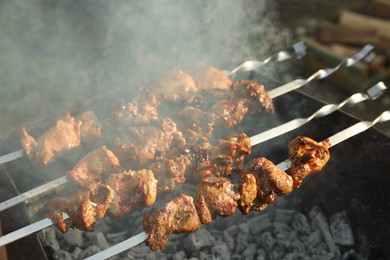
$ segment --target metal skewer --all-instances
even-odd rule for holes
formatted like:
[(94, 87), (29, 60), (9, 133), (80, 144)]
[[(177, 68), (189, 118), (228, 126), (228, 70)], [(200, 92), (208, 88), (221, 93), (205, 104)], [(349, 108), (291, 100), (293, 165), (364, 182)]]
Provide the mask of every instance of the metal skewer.
[[(365, 58), (375, 48), (371, 45), (366, 45), (355, 55), (340, 62), (340, 64), (333, 68), (322, 69), (318, 71), (306, 79), (297, 79), (285, 84), (278, 87), (268, 92), (270, 98), (272, 99), (304, 86), (305, 85), (316, 79), (322, 79), (331, 75), (336, 71), (342, 67), (350, 67), (354, 65), (359, 61)], [(287, 51), (282, 51), (262, 61), (247, 61), (242, 64), (230, 72), (226, 72), (229, 76), (233, 74), (240, 70), (247, 71), (253, 70), (264, 64), (268, 63), (270, 60), (283, 61), (294, 56)], [(15, 160), (24, 156), (25, 154), (23, 150), (19, 150), (2, 156), (0, 156), (0, 164), (6, 163)], [(299, 42), (299, 43), (292, 45), (295, 50), (295, 56), (300, 57), (305, 55), (306, 46), (303, 42)]]
[[(390, 110), (385, 111), (372, 121), (366, 121), (360, 122), (345, 129), (337, 133), (326, 139), (332, 147), (370, 128), (376, 124), (381, 122), (390, 121)], [(95, 260), (106, 259), (113, 256), (118, 254), (135, 246), (143, 242), (147, 237), (147, 233), (142, 232), (122, 242), (104, 250), (85, 259), (88, 260)], [(286, 171), (291, 165), (290, 161), (286, 160), (276, 165), (280, 170)], [(1, 237), (0, 240), (1, 243)]]
[[(286, 123), (263, 132), (249, 138), (252, 146), (256, 145), (291, 131), (309, 122), (313, 119), (322, 117), (333, 113), (347, 104), (356, 104), (369, 99), (373, 100), (382, 95), (387, 88), (383, 82), (379, 82), (372, 87), (365, 93), (358, 93), (354, 94), (339, 104), (331, 104), (323, 106), (309, 117), (307, 118), (298, 118)], [(0, 203), (0, 212), (34, 197), (49, 191), (64, 184), (68, 181), (68, 177), (64, 176), (38, 187), (9, 199), (6, 201)]]
[[(363, 121), (351, 126), (346, 129), (339, 132), (326, 139), (332, 147), (374, 126), (375, 124), (388, 121), (390, 120), (390, 110), (385, 111), (372, 121)], [(47, 218), (34, 223), (15, 231), (0, 237), (0, 246), (6, 245), (19, 239), (27, 236), (33, 233), (52, 225), (52, 222)], [(122, 250), (118, 251), (111, 250), (112, 247), (101, 252), (89, 259), (103, 259), (112, 256), (132, 247), (144, 241), (145, 232), (136, 235), (138, 240), (132, 239), (126, 241), (131, 241), (131, 245), (126, 244), (124, 247), (123, 244), (119, 247), (114, 246), (115, 250)], [(290, 166), (290, 162), (287, 160), (276, 165), (280, 170), (286, 171)]]

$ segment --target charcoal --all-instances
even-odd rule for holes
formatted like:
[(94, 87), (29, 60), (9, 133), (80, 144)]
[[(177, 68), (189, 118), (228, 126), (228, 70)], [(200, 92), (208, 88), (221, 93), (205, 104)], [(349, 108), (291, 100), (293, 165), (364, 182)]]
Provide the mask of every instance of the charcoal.
[(238, 225), (240, 232), (247, 233), (249, 233), (249, 225), (245, 222), (243, 222)]
[(184, 246), (187, 250), (194, 251), (198, 251), (204, 248), (205, 247), (210, 247), (210, 246), (215, 244), (216, 242), (215, 238), (214, 238), (208, 230), (204, 229), (201, 229), (196, 232), (194, 232), (190, 234), (183, 240)]
[(311, 220), (315, 218), (317, 215), (317, 214), (321, 213), (322, 215), (322, 211), (320, 207), (318, 206), (313, 206), (310, 210), (308, 216), (309, 214), (309, 217)]
[(278, 260), (283, 259), (284, 254), (283, 250), (282, 252), (279, 248), (274, 248), (274, 249), (270, 251), (267, 255), (268, 255), (268, 259), (271, 260)]
[(257, 252), (257, 245), (255, 244), (250, 244), (243, 252), (242, 254), (245, 260), (246, 259), (254, 259), (255, 256)]
[(211, 252), (214, 258), (214, 259), (229, 260), (230, 258), (230, 253), (228, 248), (227, 245), (223, 243), (219, 243), (211, 248)]
[(207, 260), (212, 259), (212, 255), (208, 253), (204, 252), (200, 252), (199, 260)]
[(99, 248), (95, 245), (91, 245), (85, 249), (79, 256), (79, 259), (84, 259), (97, 253), (100, 252)]
[(271, 232), (265, 232), (258, 236), (256, 241), (267, 251), (271, 250), (275, 243), (275, 240)]
[(306, 246), (315, 246), (323, 242), (323, 238), (322, 233), (320, 230), (314, 230), (310, 235), (308, 240)]
[(362, 260), (367, 259), (362, 256), (363, 255), (358, 254), (355, 250), (352, 249), (348, 251), (343, 254), (342, 259), (343, 260)]
[(80, 247), (84, 245), (85, 243), (83, 238), (83, 234), (84, 232), (77, 229), (69, 229), (67, 232), (62, 235), (62, 239), (64, 239), (69, 246), (76, 246)]
[(103, 233), (99, 232), (98, 231), (92, 239), (91, 242), (94, 244), (101, 250), (107, 249), (109, 246), (109, 245)]
[(278, 222), (290, 224), (293, 220), (295, 215), (296, 215), (296, 211), (294, 210), (285, 209), (281, 209), (277, 208), (276, 210), (275, 208), (274, 221), (274, 222)]
[(235, 242), (233, 238), (229, 233), (230, 232), (224, 231), (223, 234), (224, 240), (227, 246), (230, 251), (233, 251), (235, 246)]
[(313, 222), (312, 227), (320, 230), (328, 247), (330, 251), (331, 252), (339, 255), (340, 253), (339, 249), (338, 249), (332, 236), (330, 232), (329, 226), (325, 216), (321, 213), (319, 213), (313, 218)]
[(172, 260), (179, 260), (186, 259), (187, 257), (185, 252), (183, 251), (179, 251), (177, 252), (172, 256)]
[(296, 230), (301, 234), (307, 235), (310, 234), (311, 230), (310, 224), (309, 221), (306, 216), (300, 213), (298, 213), (294, 215), (294, 218), (292, 223), (292, 227)]
[(232, 225), (228, 227), (225, 231), (227, 232), (232, 236), (236, 236), (238, 232), (239, 229), (237, 225)]
[(330, 230), (333, 236), (335, 243), (345, 246), (351, 246), (355, 243), (353, 234), (350, 222), (348, 217), (345, 211), (333, 215), (330, 219)]
[(73, 259), (72, 255), (68, 252), (61, 250), (59, 250), (55, 252), (54, 253), (52, 257), (53, 259), (58, 260), (56, 259), (61, 260), (73, 260)]
[(251, 228), (250, 229), (251, 234), (255, 236), (264, 232), (267, 231), (271, 230), (273, 226), (270, 214), (265, 213), (257, 217), (248, 220), (248, 224)]
[(43, 242), (43, 247), (44, 245), (45, 249), (50, 251), (51, 253), (56, 251), (60, 250), (60, 246), (57, 239), (56, 238), (56, 232), (54, 228), (48, 228), (41, 231), (40, 235)]
[(126, 231), (122, 231), (120, 232), (112, 233), (108, 233), (106, 236), (107, 240), (112, 243), (118, 243), (126, 239), (127, 236), (126, 236), (128, 232)]
[(79, 259), (80, 256), (83, 251), (80, 247), (75, 247), (72, 252), (71, 254), (74, 260), (75, 259)]
[(257, 258), (255, 259), (261, 260), (265, 260), (266, 258), (266, 253), (265, 249), (261, 248), (259, 249), (258, 249), (256, 253), (257, 253)]

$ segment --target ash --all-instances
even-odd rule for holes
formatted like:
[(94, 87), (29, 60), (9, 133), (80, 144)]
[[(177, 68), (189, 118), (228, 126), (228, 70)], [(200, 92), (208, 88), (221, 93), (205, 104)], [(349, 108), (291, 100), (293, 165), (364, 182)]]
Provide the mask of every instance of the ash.
[[(343, 211), (327, 217), (318, 205), (306, 210), (299, 209), (299, 197), (295, 196), (291, 198), (280, 198), (279, 201), (262, 213), (253, 212), (245, 217), (238, 213), (228, 218), (218, 218), (211, 224), (202, 226), (195, 232), (188, 234), (181, 234), (171, 235), (165, 252), (153, 252), (143, 243), (129, 250), (111, 258), (112, 259), (239, 259), (275, 260), (280, 259), (333, 259), (358, 260), (367, 259), (354, 250), (355, 241), (347, 213)], [(143, 212), (138, 212), (115, 223), (107, 218), (97, 224), (93, 233), (76, 230), (71, 230), (63, 234), (53, 227), (43, 230), (40, 234), (42, 241), (49, 259), (83, 259), (143, 231), (141, 223)]]

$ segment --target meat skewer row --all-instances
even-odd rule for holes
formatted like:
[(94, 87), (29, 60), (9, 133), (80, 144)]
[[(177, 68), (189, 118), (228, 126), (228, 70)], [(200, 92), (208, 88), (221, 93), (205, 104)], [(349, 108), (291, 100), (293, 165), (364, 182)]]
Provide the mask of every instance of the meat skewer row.
[[(365, 121), (357, 123), (335, 134), (327, 139), (327, 143), (334, 146), (370, 128), (376, 124), (390, 120), (390, 111), (385, 111), (372, 121)], [(0, 237), (0, 246), (2, 246), (10, 243), (52, 225), (52, 220), (45, 218), (30, 225)], [(107, 249), (93, 256), (89, 259), (104, 259), (119, 253), (133, 246), (143, 242), (148, 235), (144, 232), (139, 234)], [(282, 170), (286, 170), (290, 167), (290, 163), (284, 161), (277, 165), (278, 168)], [(64, 213), (64, 219), (69, 217)]]
[[(144, 169), (137, 171), (120, 171), (119, 166), (119, 161), (113, 153), (103, 146), (90, 153), (79, 162), (69, 174), (70, 178), (82, 188), (75, 194), (66, 198), (55, 198), (50, 202), (48, 207), (50, 212), (48, 215), (62, 232), (66, 232), (70, 226), (89, 231), (93, 230), (93, 225), (107, 213), (114, 219), (119, 219), (125, 214), (144, 208), (153, 204), (156, 198), (157, 193), (165, 192), (174, 190), (178, 184), (182, 184), (188, 179), (195, 181), (199, 180), (202, 176), (221, 175), (230, 175), (234, 170), (241, 169), (245, 155), (249, 155), (251, 146), (248, 138), (244, 133), (221, 139), (218, 146), (206, 150), (196, 145), (186, 148), (182, 151), (176, 151), (167, 157), (151, 165), (150, 169)], [(66, 213), (69, 217), (65, 222), (62, 213)]]
[[(270, 91), (268, 96), (272, 99), (279, 96), (301, 87), (307, 84), (315, 79), (321, 79), (328, 76), (332, 74), (336, 71), (343, 66), (348, 67), (352, 66), (360, 60), (364, 58), (372, 51), (373, 47), (372, 45), (366, 45), (362, 50), (352, 57), (344, 60), (339, 63), (336, 67), (327, 69), (321, 69), (316, 72), (305, 80), (301, 79), (290, 82)], [(0, 162), (3, 163), (13, 160), (17, 159), (23, 156), (23, 150), (17, 151), (0, 157)]]
[[(132, 135), (137, 137), (132, 140), (142, 139), (141, 140), (138, 145), (135, 140), (132, 147), (133, 157), (128, 153), (123, 153), (122, 148), (120, 144), (126, 143), (122, 141), (118, 142), (119, 146), (113, 151), (120, 157), (122, 162), (125, 160), (133, 161), (133, 165), (137, 165), (137, 162), (144, 162), (145, 159), (154, 159), (156, 154), (160, 154), (167, 147), (166, 145), (173, 136), (180, 136), (179, 132), (174, 134), (174, 128), (168, 118), (166, 124), (171, 127), (163, 127), (164, 132), (156, 128), (149, 127), (149, 130), (145, 130), (137, 131), (137, 129), (142, 129), (142, 127), (129, 128), (128, 131), (133, 131)], [(369, 99), (374, 99), (382, 94), (387, 88), (381, 81), (372, 87), (365, 93), (356, 93), (339, 104), (331, 104), (322, 107), (306, 119), (296, 119), (262, 133), (256, 135), (251, 137), (250, 141), (252, 145), (258, 144), (297, 128), (310, 121), (311, 119), (320, 117), (329, 114), (348, 103), (352, 103), (354, 104)], [(28, 199), (43, 193), (67, 182), (69, 180), (65, 177), (62, 177), (39, 187), (10, 199), (4, 202), (0, 203), (0, 211), (4, 210)], [(143, 146), (144, 142), (142, 138), (145, 138), (153, 144), (155, 145), (145, 144), (149, 147), (154, 147), (154, 149), (148, 149)], [(155, 149), (158, 147), (164, 147), (164, 149)], [(150, 134), (145, 134), (146, 132)]]

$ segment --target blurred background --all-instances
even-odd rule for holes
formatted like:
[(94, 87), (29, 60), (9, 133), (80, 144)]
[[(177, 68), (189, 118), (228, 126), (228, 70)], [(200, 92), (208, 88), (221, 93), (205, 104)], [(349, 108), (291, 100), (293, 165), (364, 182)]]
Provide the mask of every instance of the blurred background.
[[(83, 105), (86, 100), (106, 94), (118, 88), (132, 89), (170, 71), (180, 69), (188, 64), (203, 63), (223, 69), (231, 69), (248, 59), (264, 59), (277, 51), (289, 49), (296, 42), (303, 40), (309, 45), (311, 51), (303, 59), (270, 64), (262, 68), (257, 72), (277, 82), (284, 83), (299, 77), (306, 77), (320, 68), (334, 65), (357, 52), (365, 43), (376, 44), (378, 56), (374, 64), (361, 64), (353, 69), (343, 70), (334, 78), (311, 83), (301, 90), (322, 102), (339, 102), (353, 93), (365, 90), (375, 82), (389, 79), (389, 51), (390, 41), (389, 0), (324, 1), (320, 0), (234, 1), (213, 0), (209, 1), (158, 1), (152, 3), (143, 1), (65, 1), (31, 0), (10, 1), (0, 0), (0, 136), (4, 136), (23, 125), (31, 125), (54, 113), (73, 110)], [(379, 100), (345, 109), (349, 113), (362, 119), (370, 120), (385, 109), (389, 109), (390, 99), (388, 94)], [(356, 14), (365, 15), (356, 22), (344, 22)], [(388, 123), (378, 127), (389, 135)]]

